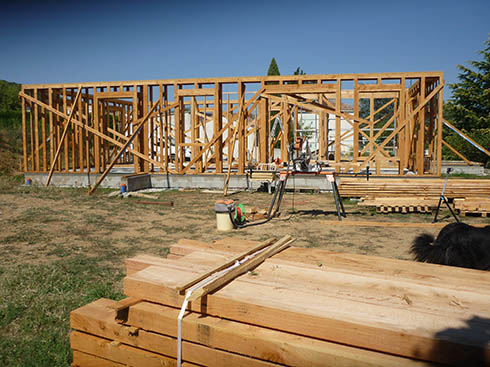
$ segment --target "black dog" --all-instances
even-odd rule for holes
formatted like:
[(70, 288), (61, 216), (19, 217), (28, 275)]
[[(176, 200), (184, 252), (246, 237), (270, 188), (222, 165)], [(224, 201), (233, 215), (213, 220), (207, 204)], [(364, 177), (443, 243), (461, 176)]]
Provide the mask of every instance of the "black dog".
[(433, 236), (429, 234), (423, 234), (415, 238), (412, 244), (410, 252), (415, 255), (415, 260), (423, 262), (477, 269), (484, 270), (490, 270), (490, 225), (483, 228), (479, 228), (463, 223), (452, 223), (445, 226), (440, 232), (435, 240)]

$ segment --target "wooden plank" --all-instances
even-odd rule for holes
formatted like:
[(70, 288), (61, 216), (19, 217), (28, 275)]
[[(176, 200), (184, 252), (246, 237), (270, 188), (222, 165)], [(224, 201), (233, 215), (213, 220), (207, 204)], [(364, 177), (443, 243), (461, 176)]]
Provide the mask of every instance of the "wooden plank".
[(331, 84), (304, 84), (270, 85), (269, 84), (265, 86), (265, 93), (274, 94), (287, 94), (292, 93), (296, 94), (313, 93), (311, 94), (331, 92), (335, 91), (335, 86)]
[[(441, 315), (429, 315), (418, 312), (411, 312), (409, 303), (402, 309), (388, 308), (374, 304), (352, 302), (323, 294), (310, 295), (304, 293), (270, 285), (249, 284), (238, 279), (215, 293), (207, 296), (205, 304), (193, 302), (189, 305), (191, 310), (234, 320), (313, 337), (408, 357), (431, 360), (441, 363), (461, 363), (484, 353), (488, 356), (490, 351), (489, 347), (483, 347), (484, 330), (488, 325), (476, 323), (471, 331), (464, 332), (458, 336), (439, 337), (437, 333), (441, 333), (452, 328), (464, 330), (464, 321), (457, 319), (449, 319)], [(173, 268), (166, 270), (160, 267), (150, 267), (124, 279), (124, 290), (127, 295), (145, 297), (150, 301), (179, 307), (184, 299), (171, 289), (177, 284), (193, 275), (187, 271), (179, 271)], [(434, 346), (442, 348), (447, 352), (434, 354)]]
[(128, 98), (134, 98), (134, 92), (132, 91), (120, 91), (116, 92), (112, 91), (107, 91), (109, 92), (98, 92), (96, 96), (96, 99), (109, 99)]
[[(449, 289), (468, 291), (485, 294), (490, 294), (490, 286), (488, 277), (486, 272), (469, 269), (430, 264), (349, 253), (337, 253), (322, 249), (301, 248), (293, 246), (278, 254), (268, 261), (272, 262), (289, 261), (318, 269), (320, 263), (322, 269), (335, 269), (335, 271), (352, 273), (382, 279), (403, 279), (411, 283), (431, 286), (436, 282), (443, 285)], [(171, 253), (185, 255), (204, 249), (209, 252), (232, 255), (257, 243), (253, 241), (248, 241), (236, 238), (225, 238), (211, 243), (181, 239), (178, 244), (170, 247)], [(147, 264), (158, 266), (168, 264), (160, 258), (147, 256), (142, 259), (133, 258), (136, 262), (138, 271), (147, 268), (141, 262), (151, 261)], [(134, 264), (125, 263), (127, 267)]]
[(215, 94), (215, 89), (213, 88), (196, 88), (192, 89), (179, 89), (176, 96), (180, 97), (201, 96), (214, 96)]
[[(151, 356), (159, 362), (171, 363), (170, 365), (175, 365), (174, 359), (177, 353), (177, 342), (176, 337), (156, 333), (148, 330), (150, 325), (146, 325), (146, 329), (132, 326), (121, 325), (116, 322), (111, 307), (116, 302), (105, 299), (101, 299), (71, 312), (70, 319), (70, 324), (73, 329), (80, 330), (96, 335), (104, 340), (115, 340), (110, 344), (115, 345), (119, 342), (121, 353), (119, 357), (102, 352), (96, 355), (118, 361), (123, 361), (128, 349), (133, 352), (133, 356), (138, 353), (142, 363), (142, 356), (146, 357)], [(194, 343), (184, 339), (182, 346), (182, 356), (185, 361), (200, 365), (215, 366), (262, 367), (260, 366), (274, 367), (278, 364), (245, 356), (230, 352), (207, 347), (203, 345), (203, 340), (197, 341), (201, 344)], [(72, 349), (88, 352), (86, 347), (82, 349), (79, 344), (72, 345)], [(80, 332), (74, 331), (76, 338), (81, 340)], [(94, 338), (87, 338), (88, 334), (84, 334), (85, 339), (91, 339), (93, 347)], [(135, 366), (148, 366), (140, 363)], [(176, 319), (174, 319), (175, 327), (176, 325)], [(94, 348), (96, 352), (100, 350)]]
[(290, 245), (294, 240), (290, 235), (286, 235), (269, 247), (266, 250), (240, 265), (222, 276), (195, 290), (193, 292), (188, 298), (189, 301), (194, 301), (214, 291), (238, 277), (243, 274), (253, 269), (268, 258), (290, 246)]
[[(135, 84), (142, 84), (151, 85), (180, 83), (190, 85), (195, 83), (208, 84), (218, 81), (224, 83), (231, 83), (239, 81), (250, 83), (255, 83), (269, 81), (277, 82), (284, 81), (294, 81), (313, 80), (330, 81), (340, 77), (344, 80), (352, 80), (356, 78), (363, 80), (375, 80), (379, 78), (383, 80), (395, 80), (404, 77), (410, 79), (414, 79), (423, 76), (442, 80), (443, 71), (422, 71), (420, 72), (395, 72), (373, 73), (368, 73), (326, 74), (295, 75), (273, 76), (228, 77), (212, 78), (200, 78), (182, 79), (184, 78), (144, 80), (82, 83), (82, 87), (94, 87), (107, 86), (112, 87), (127, 86), (131, 86)], [(27, 89), (38, 88), (46, 88), (51, 87), (56, 88), (71, 87), (76, 88), (77, 84), (69, 83), (53, 83), (51, 84), (42, 83), (38, 84), (33, 84), (25, 85)]]
[[(455, 289), (449, 288), (436, 282), (427, 282), (423, 285), (413, 282), (409, 279), (400, 279), (396, 277), (387, 277), (381, 278), (373, 274), (366, 275), (359, 272), (338, 271), (335, 267), (320, 266), (316, 264), (312, 266), (304, 266), (301, 262), (289, 261), (272, 258), (267, 260), (248, 274), (239, 279), (244, 282), (261, 285), (273, 285), (280, 289), (286, 288), (292, 291), (297, 291), (314, 296), (318, 294), (331, 295), (344, 300), (360, 303), (371, 303), (375, 299), (378, 306), (384, 306), (391, 309), (404, 309), (408, 308), (408, 312), (438, 315), (444, 314), (448, 319), (465, 319), (469, 314), (482, 315), (488, 314), (488, 304), (490, 297), (479, 290), (475, 292), (472, 286), (462, 289)], [(175, 261), (167, 261), (167, 266), (180, 270), (186, 269), (199, 272), (201, 268), (208, 268), (227, 259), (229, 255), (205, 251), (195, 251)], [(448, 298), (457, 302), (447, 302)], [(469, 310), (466, 305), (471, 305)]]
[[(182, 324), (182, 332), (186, 339), (219, 349), (233, 351), (240, 354), (276, 362), (290, 366), (326, 366), (330, 365), (339, 367), (356, 366), (396, 366), (426, 365), (421, 362), (341, 345), (254, 326), (195, 313), (188, 313), (184, 318)], [(173, 336), (177, 335), (176, 321), (179, 310), (169, 307), (145, 302), (131, 308), (127, 324), (141, 328), (149, 327), (153, 331)]]
[(92, 355), (74, 350), (73, 353), (73, 361), (72, 366), (77, 367), (123, 367), (127, 365), (112, 361)]
[[(100, 338), (95, 336), (77, 331), (70, 332), (70, 345), (73, 350), (97, 356), (97, 357), (116, 362), (124, 365), (131, 366), (159, 367), (166, 366), (176, 366), (176, 359), (170, 357), (148, 351), (112, 341), (104, 338)], [(197, 366), (195, 364), (187, 363), (186, 366), (191, 367)]]
[(209, 276), (213, 273), (220, 271), (232, 265), (237, 261), (266, 247), (272, 244), (276, 239), (268, 239), (237, 255), (228, 261), (212, 269), (205, 273), (200, 275), (189, 281), (184, 284), (177, 286), (176, 289), (181, 292), (203, 280)]

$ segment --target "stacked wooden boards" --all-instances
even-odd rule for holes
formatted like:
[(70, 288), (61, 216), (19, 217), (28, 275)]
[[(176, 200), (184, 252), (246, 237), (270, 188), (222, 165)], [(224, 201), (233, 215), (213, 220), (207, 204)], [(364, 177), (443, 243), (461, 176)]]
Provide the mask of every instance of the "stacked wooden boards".
[[(182, 322), (183, 358), (187, 365), (232, 366), (409, 366), (446, 364), (455, 365), (490, 365), (489, 331), (490, 327), (490, 276), (487, 272), (350, 254), (292, 247), (267, 260), (253, 271), (238, 278), (212, 294), (190, 304)], [(82, 366), (175, 366), (178, 307), (182, 306), (183, 298), (175, 288), (255, 244), (247, 240), (225, 239), (211, 243), (183, 240), (172, 247), (168, 260), (145, 255), (126, 260), (127, 275), (124, 281), (124, 292), (129, 298), (121, 303), (102, 299), (72, 312), (71, 318), (74, 364)], [(115, 322), (116, 314), (123, 322)]]
[(490, 213), (490, 198), (480, 198), (474, 197), (476, 198), (454, 199), (454, 207), (463, 217), (467, 214), (478, 214), (483, 217), (487, 217)]
[(375, 197), (373, 198), (366, 198), (359, 202), (357, 206), (370, 207), (375, 207), (377, 213), (389, 213), (393, 212), (400, 213), (414, 213), (412, 212), (430, 213), (432, 209), (437, 207), (438, 203), (438, 199), (428, 198), (397, 197)]
[[(440, 178), (424, 178), (420, 177), (404, 178), (390, 178), (370, 177), (368, 181), (364, 178), (358, 178), (342, 177), (339, 186), (339, 192), (342, 197), (358, 197), (362, 198), (389, 197), (433, 198), (438, 199), (441, 194), (445, 179)], [(447, 198), (490, 197), (490, 180), (482, 179), (461, 179), (449, 178), (446, 189), (445, 194)]]

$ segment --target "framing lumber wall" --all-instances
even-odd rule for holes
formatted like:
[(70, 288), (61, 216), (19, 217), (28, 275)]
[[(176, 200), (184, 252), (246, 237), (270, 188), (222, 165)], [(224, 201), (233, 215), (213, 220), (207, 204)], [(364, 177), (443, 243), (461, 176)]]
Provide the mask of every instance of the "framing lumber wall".
[[(145, 172), (182, 174), (231, 172), (241, 174), (250, 166), (266, 166), (274, 161), (274, 147), (280, 148), (281, 161), (288, 161), (288, 146), (300, 132), (301, 112), (316, 114), (318, 147), (314, 153), (317, 160), (326, 162), (338, 172), (358, 172), (370, 166), (380, 175), (382, 168), (391, 168), (402, 175), (407, 169), (419, 175), (439, 175), (441, 171), (443, 80), (443, 72), (412, 72), (403, 73), (316, 75), (164, 80), (62, 84), (23, 85), (21, 89), (23, 138), (23, 168), (25, 172), (101, 173), (105, 176), (116, 164), (132, 165), (135, 173)], [(342, 153), (341, 147), (348, 139), (352, 139), (352, 153)], [(351, 127), (341, 131), (341, 120)], [(280, 128), (271, 130), (278, 118)], [(348, 113), (344, 106), (352, 106)]]

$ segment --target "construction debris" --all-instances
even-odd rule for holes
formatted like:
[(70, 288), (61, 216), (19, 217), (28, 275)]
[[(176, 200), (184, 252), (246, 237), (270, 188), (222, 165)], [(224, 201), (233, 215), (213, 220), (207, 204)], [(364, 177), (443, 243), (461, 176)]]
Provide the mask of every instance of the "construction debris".
[[(129, 297), (119, 302), (101, 299), (71, 312), (71, 343), (75, 366), (176, 366), (180, 354), (184, 366), (422, 366), (438, 364), (461, 365), (485, 365), (490, 359), (490, 347), (487, 333), (490, 326), (490, 279), (487, 272), (354, 254), (334, 253), (322, 250), (291, 247), (265, 260), (255, 268), (238, 270), (239, 275), (189, 303), (179, 324), (179, 310), (192, 292), (203, 287), (198, 281), (225, 269), (239, 257), (257, 250), (274, 253), (272, 241), (260, 243), (237, 239), (225, 239), (207, 243), (191, 240), (181, 240), (171, 248), (168, 259), (142, 255), (127, 260), (124, 293)], [(282, 244), (276, 242), (276, 248), (282, 248)]]

